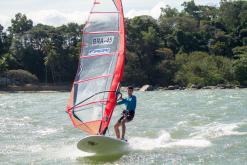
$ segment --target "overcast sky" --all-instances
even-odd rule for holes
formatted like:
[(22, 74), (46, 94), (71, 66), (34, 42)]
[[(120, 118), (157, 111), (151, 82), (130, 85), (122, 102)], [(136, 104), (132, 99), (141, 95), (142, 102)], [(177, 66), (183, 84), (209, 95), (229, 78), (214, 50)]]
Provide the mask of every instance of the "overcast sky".
[[(80, 24), (84, 23), (84, 22), (88, 15), (88, 13), (92, 5), (93, 0), (0, 0), (0, 24), (6, 27), (10, 25), (10, 19), (13, 18), (16, 13), (20, 12), (26, 14), (28, 18), (32, 19), (34, 22), (34, 24), (40, 23), (52, 25), (57, 26), (71, 22), (76, 22)], [(160, 7), (164, 7), (167, 5), (174, 7), (181, 10), (182, 9), (181, 4), (185, 1), (189, 0), (122, 0), (126, 17), (130, 17), (131, 18), (138, 15), (150, 15), (154, 17), (154, 18), (158, 18), (160, 11)], [(196, 4), (200, 4), (218, 6), (220, 0), (195, 0)]]

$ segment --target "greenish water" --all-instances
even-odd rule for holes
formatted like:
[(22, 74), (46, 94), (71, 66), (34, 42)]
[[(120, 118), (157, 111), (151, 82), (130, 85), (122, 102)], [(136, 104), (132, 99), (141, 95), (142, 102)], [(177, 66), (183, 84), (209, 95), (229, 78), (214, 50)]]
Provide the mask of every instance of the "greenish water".
[[(66, 104), (69, 93), (20, 93), (0, 94), (0, 164), (73, 164), (77, 165), (82, 164), (137, 164), (194, 165), (223, 165), (227, 164), (242, 165), (247, 165), (247, 89), (240, 90), (217, 90), (173, 91), (147, 92), (145, 93), (137, 92), (138, 106), (134, 121), (127, 124), (127, 137), (132, 148), (131, 152), (114, 161), (104, 161), (90, 160), (86, 158), (87, 154), (77, 150), (76, 143), (85, 135), (73, 127), (65, 111)], [(121, 107), (117, 107), (113, 117), (113, 123), (121, 112)]]

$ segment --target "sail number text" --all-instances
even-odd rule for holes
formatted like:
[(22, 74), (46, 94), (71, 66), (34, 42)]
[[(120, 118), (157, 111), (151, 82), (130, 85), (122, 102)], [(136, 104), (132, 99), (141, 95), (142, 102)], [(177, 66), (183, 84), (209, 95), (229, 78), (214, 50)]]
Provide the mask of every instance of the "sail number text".
[(111, 45), (112, 44), (114, 40), (114, 36), (105, 36), (101, 37), (94, 37), (92, 40), (92, 44), (93, 46), (100, 45)]

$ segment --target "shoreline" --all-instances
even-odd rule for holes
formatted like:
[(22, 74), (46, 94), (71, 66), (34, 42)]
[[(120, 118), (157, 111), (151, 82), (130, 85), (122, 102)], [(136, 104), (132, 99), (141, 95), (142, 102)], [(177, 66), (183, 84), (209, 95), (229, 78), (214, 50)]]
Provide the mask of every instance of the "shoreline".
[[(55, 84), (40, 85), (28, 84), (24, 86), (9, 86), (4, 88), (0, 88), (0, 93), (15, 93), (24, 92), (22, 93), (28, 92), (26, 93), (30, 92), (37, 93), (35, 92), (41, 93), (64, 92), (70, 92), (71, 88), (71, 85), (53, 85)], [(247, 88), (247, 87), (242, 86), (226, 85), (208, 86), (202, 87), (193, 86), (189, 87), (172, 86), (166, 87), (159, 87), (161, 86), (154, 87), (150, 85), (145, 85), (142, 87), (134, 87), (134, 90), (137, 91), (145, 92), (146, 91), (160, 91), (183, 90), (209, 90), (222, 89), (220, 90), (227, 89), (243, 89)], [(121, 90), (126, 90), (127, 87), (121, 87)]]
[(8, 93), (25, 92), (56, 92), (69, 92), (71, 89), (71, 85), (57, 85), (51, 84), (43, 85), (27, 84), (28, 85), (20, 86), (9, 86), (4, 88), (0, 88), (0, 93)]

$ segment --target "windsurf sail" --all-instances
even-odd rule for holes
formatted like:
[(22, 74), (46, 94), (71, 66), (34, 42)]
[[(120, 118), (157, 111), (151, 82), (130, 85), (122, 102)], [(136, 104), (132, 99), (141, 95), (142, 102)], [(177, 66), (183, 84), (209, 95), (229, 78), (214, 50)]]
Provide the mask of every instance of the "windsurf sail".
[(67, 108), (67, 111), (74, 126), (91, 135), (95, 135), (97, 134), (101, 135), (105, 134), (110, 122), (116, 103), (117, 98), (116, 93), (123, 75), (125, 56), (125, 40), (124, 17), (122, 4), (121, 0), (95, 0), (88, 19), (82, 32), (82, 40), (79, 64), (77, 72), (70, 95), (70, 97)]

